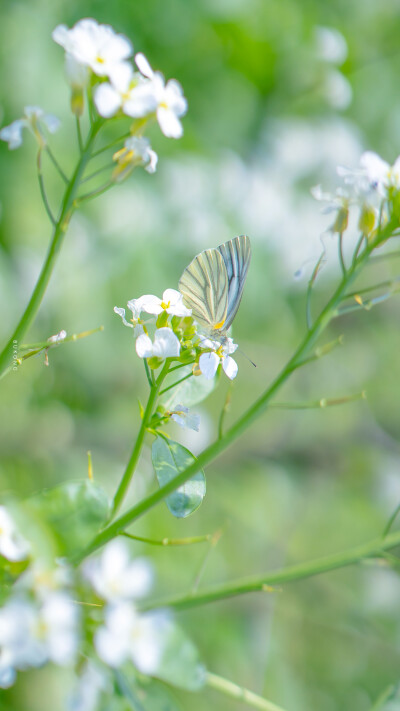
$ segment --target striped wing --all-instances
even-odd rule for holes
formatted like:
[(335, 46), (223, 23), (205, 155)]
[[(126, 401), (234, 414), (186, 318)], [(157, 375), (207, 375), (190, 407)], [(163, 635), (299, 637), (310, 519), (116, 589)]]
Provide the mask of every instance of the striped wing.
[(241, 235), (219, 246), (218, 249), (222, 256), (225, 264), (228, 280), (228, 297), (226, 318), (224, 326), (224, 329), (228, 329), (232, 323), (239, 307), (243, 291), (245, 281), (251, 257), (251, 249), (249, 237)]
[(186, 307), (191, 308), (194, 319), (203, 327), (210, 331), (218, 330), (224, 327), (227, 313), (228, 301), (228, 276), (224, 261), (218, 249), (208, 249), (196, 256), (184, 271), (179, 282), (179, 289), (183, 297), (183, 301)]

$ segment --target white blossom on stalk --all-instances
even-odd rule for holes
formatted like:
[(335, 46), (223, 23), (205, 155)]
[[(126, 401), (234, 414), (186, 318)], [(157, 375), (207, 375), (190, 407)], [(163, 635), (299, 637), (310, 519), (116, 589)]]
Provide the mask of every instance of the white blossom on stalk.
[(219, 364), (222, 363), (222, 368), (229, 379), (233, 380), (237, 376), (238, 368), (236, 361), (231, 357), (231, 353), (235, 352), (238, 346), (234, 343), (232, 338), (227, 338), (222, 344), (217, 341), (213, 341), (205, 337), (201, 337), (201, 348), (211, 349), (200, 355), (199, 362), (199, 369), (206, 379), (210, 379), (214, 378)]
[(127, 115), (133, 118), (142, 118), (150, 114), (155, 111), (157, 103), (151, 81), (145, 78), (138, 72), (133, 72), (133, 67), (129, 64), (125, 63), (116, 67), (110, 71), (110, 82), (100, 84), (96, 89), (94, 96), (95, 105), (100, 115), (106, 118), (112, 117), (121, 109)]
[(155, 357), (163, 359), (171, 357), (178, 357), (180, 353), (180, 341), (170, 328), (166, 327), (155, 330), (154, 342), (152, 342), (149, 336), (145, 334), (140, 335), (136, 341), (136, 349), (137, 355), (141, 358), (150, 358)]
[(190, 412), (189, 408), (188, 408), (181, 404), (177, 404), (171, 414), (171, 418), (183, 428), (191, 429), (195, 431), (199, 431), (200, 421), (200, 416), (196, 414)]
[(145, 613), (141, 614), (136, 611), (132, 604), (123, 603), (107, 607), (105, 615), (105, 625), (99, 628), (95, 635), (94, 641), (97, 653), (104, 663), (112, 667), (118, 667), (130, 659), (141, 673), (150, 674), (156, 673), (163, 653), (163, 621), (165, 617), (165, 613)]
[(123, 324), (128, 327), (134, 329), (134, 336), (137, 337), (144, 332), (143, 322), (140, 316), (142, 310), (141, 305), (141, 298), (129, 301), (127, 305), (132, 314), (130, 322), (127, 321), (125, 316), (126, 312), (124, 308), (114, 306), (114, 312), (121, 317)]
[(47, 129), (50, 133), (55, 133), (58, 129), (60, 125), (59, 119), (51, 114), (46, 114), (40, 107), (32, 106), (27, 106), (24, 108), (25, 118), (17, 119), (9, 125), (4, 127), (0, 131), (0, 139), (7, 142), (10, 150), (13, 150), (22, 145), (23, 139), (22, 131), (25, 127), (33, 134), (41, 147), (46, 146), (46, 140), (43, 127)]
[(53, 593), (70, 587), (73, 581), (72, 570), (63, 559), (59, 559), (50, 564), (49, 561), (37, 558), (33, 560), (21, 576), (16, 583), (16, 588), (34, 593), (36, 598), (43, 600), (47, 598)]
[(84, 108), (84, 91), (89, 83), (90, 75), (90, 70), (88, 66), (78, 62), (72, 54), (67, 53), (65, 57), (65, 72), (67, 81), (71, 88), (71, 108), (73, 113), (78, 117), (82, 116)]
[(26, 559), (29, 554), (29, 545), (19, 532), (12, 518), (7, 510), (4, 506), (0, 506), (0, 555), (9, 560), (10, 561), (20, 561)]
[(99, 556), (88, 560), (83, 564), (83, 575), (90, 583), (99, 597), (108, 601), (130, 600), (142, 597), (150, 590), (153, 578), (151, 566), (145, 559), (139, 558), (132, 561), (129, 554), (129, 549), (124, 541), (118, 538), (108, 543)]
[(156, 152), (151, 149), (150, 142), (147, 138), (132, 136), (125, 141), (125, 146), (114, 154), (113, 159), (117, 164), (113, 172), (113, 178), (116, 182), (120, 182), (128, 176), (136, 166), (144, 166), (146, 171), (151, 174), (155, 172), (158, 160)]
[(323, 214), (337, 213), (334, 222), (330, 228), (330, 231), (334, 233), (342, 233), (347, 229), (349, 212), (349, 208), (351, 203), (351, 198), (349, 192), (342, 188), (337, 188), (335, 194), (327, 193), (323, 192), (321, 186), (317, 185), (311, 189), (311, 194), (316, 200), (327, 203), (326, 206), (322, 210)]
[(142, 310), (150, 314), (157, 315), (161, 314), (164, 311), (173, 316), (184, 317), (191, 316), (192, 311), (183, 305), (183, 298), (179, 291), (172, 289), (166, 289), (163, 293), (162, 299), (159, 298), (153, 295), (145, 295), (141, 297), (141, 304)]
[(158, 122), (161, 129), (165, 136), (175, 138), (180, 138), (183, 134), (183, 128), (179, 119), (187, 112), (187, 101), (183, 94), (182, 86), (175, 80), (169, 80), (166, 84), (163, 75), (159, 72), (154, 72), (145, 56), (141, 52), (135, 55), (136, 64), (142, 74), (150, 79), (156, 103), (156, 113)]
[(57, 25), (52, 34), (52, 39), (66, 50), (67, 54), (72, 55), (77, 62), (90, 68), (97, 76), (109, 76), (113, 69), (123, 63), (133, 54), (132, 44), (124, 35), (116, 33), (111, 26), (99, 24), (96, 20), (89, 18), (78, 21), (71, 30), (65, 25)]

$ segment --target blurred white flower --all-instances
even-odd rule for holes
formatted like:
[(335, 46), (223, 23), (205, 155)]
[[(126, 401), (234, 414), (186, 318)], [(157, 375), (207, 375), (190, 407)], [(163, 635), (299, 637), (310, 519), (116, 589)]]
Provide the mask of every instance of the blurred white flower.
[(392, 187), (396, 189), (400, 189), (400, 155), (392, 166), (387, 162), (382, 159), (379, 155), (371, 151), (368, 151), (362, 154), (360, 161), (361, 168), (364, 170), (370, 184), (380, 192), (385, 197), (387, 189)]
[(67, 707), (68, 711), (94, 711), (98, 708), (100, 697), (103, 691), (112, 691), (112, 685), (110, 680), (106, 674), (106, 670), (89, 659), (78, 677), (74, 688), (67, 700)]
[(71, 568), (65, 563), (63, 559), (59, 559), (52, 564), (46, 559), (37, 559), (30, 562), (29, 566), (20, 577), (16, 583), (16, 588), (30, 591), (34, 593), (37, 598), (43, 600), (53, 593), (69, 587), (73, 581), (73, 576)]
[(144, 332), (142, 321), (140, 318), (141, 309), (139, 303), (140, 299), (135, 300), (131, 300), (128, 304), (128, 308), (132, 311), (132, 317), (131, 322), (127, 322), (125, 315), (126, 312), (124, 308), (114, 306), (114, 312), (121, 317), (123, 324), (128, 327), (134, 329), (134, 336), (137, 337)]
[(65, 330), (61, 330), (60, 332), (54, 335), (49, 337), (47, 340), (52, 343), (57, 343), (61, 342), (67, 337), (67, 333)]
[(217, 341), (213, 341), (207, 338), (202, 337), (200, 344), (202, 348), (212, 349), (199, 357), (199, 368), (202, 374), (208, 379), (214, 378), (219, 364), (222, 363), (222, 367), (228, 378), (232, 380), (237, 376), (238, 368), (236, 361), (229, 354), (235, 352), (238, 346), (233, 342), (232, 338), (227, 338), (222, 344)]
[(141, 53), (135, 54), (135, 60), (140, 72), (151, 80), (152, 88), (155, 98), (157, 119), (160, 127), (165, 136), (175, 138), (180, 138), (183, 134), (183, 128), (179, 118), (185, 114), (187, 110), (187, 101), (183, 94), (182, 86), (175, 80), (169, 80), (166, 85), (163, 75), (159, 72), (154, 72), (145, 56)]
[(183, 298), (179, 291), (172, 289), (166, 289), (163, 293), (162, 299), (159, 298), (153, 295), (145, 295), (141, 297), (141, 304), (142, 310), (150, 314), (157, 315), (165, 311), (170, 315), (182, 317), (191, 316), (192, 311), (183, 305)]
[(156, 673), (163, 651), (163, 621), (165, 617), (164, 613), (149, 613), (139, 614), (134, 608), (132, 604), (124, 603), (108, 607), (105, 614), (105, 625), (97, 630), (94, 641), (98, 655), (107, 665), (118, 667), (128, 660), (132, 661), (139, 671), (145, 674), (152, 674)]
[(127, 115), (133, 118), (142, 118), (152, 113), (156, 110), (157, 104), (152, 82), (144, 78), (139, 72), (134, 73), (131, 65), (126, 63), (118, 66), (110, 72), (110, 77), (111, 83), (102, 83), (96, 89), (94, 96), (95, 105), (100, 115), (106, 118), (114, 116), (120, 108)]
[(76, 61), (91, 68), (93, 72), (99, 76), (109, 76), (113, 69), (122, 63), (132, 55), (133, 48), (129, 40), (124, 36), (115, 32), (111, 26), (98, 24), (94, 19), (88, 18), (78, 21), (71, 30), (66, 25), (57, 25), (52, 34), (52, 38), (65, 49), (68, 54), (73, 56)]
[(317, 26), (314, 30), (316, 50), (318, 57), (324, 61), (335, 64), (340, 65), (346, 60), (348, 52), (347, 42), (342, 34), (337, 29), (321, 26)]
[(188, 408), (181, 404), (177, 404), (171, 414), (171, 418), (181, 426), (181, 427), (194, 430), (195, 431), (199, 431), (200, 421), (200, 416), (196, 414), (190, 412)]
[(23, 139), (22, 131), (25, 128), (29, 129), (36, 139), (42, 148), (46, 143), (46, 139), (43, 130), (43, 126), (51, 133), (56, 132), (60, 125), (59, 119), (53, 115), (45, 113), (40, 107), (32, 106), (26, 106), (24, 109), (25, 117), (21, 119), (16, 120), (9, 125), (0, 129), (0, 139), (7, 142), (11, 151), (22, 145)]
[(326, 73), (322, 89), (322, 93), (332, 108), (342, 111), (348, 108), (352, 102), (353, 94), (352, 86), (347, 78), (337, 69), (330, 68), (330, 70)]
[(57, 592), (46, 597), (44, 601), (38, 606), (29, 600), (22, 598), (11, 598), (0, 610), (0, 647), (1, 651), (0, 666), (0, 679), (2, 683), (10, 685), (15, 677), (15, 669), (23, 670), (29, 667), (38, 667), (49, 661), (62, 666), (73, 663), (77, 652), (79, 638), (78, 629), (78, 609), (65, 593)]
[(65, 57), (65, 73), (67, 81), (71, 88), (71, 108), (73, 113), (78, 117), (83, 114), (84, 106), (84, 91), (89, 82), (90, 76), (90, 70), (88, 66), (80, 63), (76, 59), (72, 54), (67, 53)]
[(83, 566), (83, 575), (90, 583), (99, 597), (108, 601), (130, 600), (142, 597), (150, 590), (153, 578), (151, 566), (147, 560), (141, 558), (131, 561), (128, 546), (122, 539), (116, 538), (105, 547), (100, 555), (85, 562)]
[(117, 183), (126, 178), (136, 166), (144, 166), (146, 171), (151, 174), (155, 172), (158, 160), (156, 152), (151, 149), (150, 141), (146, 138), (132, 136), (125, 141), (125, 146), (114, 154), (113, 159), (117, 164), (113, 172), (113, 178)]
[(26, 559), (29, 554), (29, 544), (20, 534), (17, 529), (13, 520), (7, 510), (4, 506), (0, 506), (0, 555), (11, 561), (18, 561)]
[(137, 355), (141, 358), (146, 358), (157, 357), (163, 359), (171, 357), (178, 357), (180, 353), (180, 343), (177, 337), (170, 328), (166, 327), (155, 330), (154, 342), (152, 342), (149, 336), (145, 334), (140, 335), (136, 341), (136, 349)]

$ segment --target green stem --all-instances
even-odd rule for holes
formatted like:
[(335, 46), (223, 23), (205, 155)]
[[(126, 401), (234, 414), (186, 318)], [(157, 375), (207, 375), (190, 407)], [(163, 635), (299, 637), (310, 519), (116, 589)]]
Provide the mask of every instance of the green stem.
[(376, 701), (370, 709), (370, 711), (375, 711), (382, 710), (387, 701), (395, 698), (395, 695), (398, 691), (398, 683), (396, 684), (392, 684), (387, 687), (380, 695)]
[(37, 164), (38, 178), (41, 195), (44, 206), (47, 214), (53, 226), (56, 226), (56, 221), (52, 213), (48, 200), (45, 188), (42, 170), (41, 159), (42, 153), (42, 149), (39, 149), (37, 157)]
[(167, 392), (178, 385), (191, 377), (193, 377), (193, 373), (191, 372), (179, 380), (170, 385), (162, 390), (159, 394), (161, 395)]
[(69, 183), (69, 179), (68, 178), (64, 172), (61, 167), (50, 148), (47, 144), (45, 148), (45, 149), (49, 157), (53, 164), (63, 181), (67, 184)]
[(74, 210), (74, 202), (83, 172), (91, 156), (91, 148), (101, 124), (96, 122), (90, 132), (83, 153), (80, 157), (73, 175), (65, 190), (63, 198), (59, 217), (54, 227), (53, 235), (46, 258), (28, 304), (20, 320), (7, 344), (0, 355), (0, 374), (7, 368), (14, 346), (19, 344), (35, 317), (39, 308), (49, 282), (70, 220)]
[(168, 538), (166, 537), (162, 539), (150, 539), (145, 537), (137, 536), (126, 532), (122, 532), (121, 535), (130, 539), (152, 545), (161, 546), (173, 546), (190, 545), (199, 543), (212, 541), (213, 537), (211, 534), (206, 534), (206, 535), (175, 539)]
[(77, 137), (79, 150), (80, 154), (82, 154), (84, 149), (83, 146), (82, 134), (81, 130), (80, 117), (76, 115), (76, 123)]
[(169, 360), (167, 360), (164, 365), (159, 376), (155, 382), (151, 387), (148, 399), (137, 438), (130, 458), (113, 500), (111, 519), (115, 516), (122, 503), (139, 459), (145, 435), (161, 385), (168, 372), (169, 366)]
[(269, 408), (279, 409), (296, 410), (301, 409), (323, 409), (327, 407), (342, 405), (362, 399), (366, 399), (366, 394), (364, 390), (362, 392), (339, 398), (330, 399), (322, 398), (316, 401), (294, 402), (274, 402), (270, 404)]
[(358, 563), (366, 559), (374, 557), (382, 557), (383, 552), (394, 548), (400, 545), (400, 532), (396, 531), (385, 538), (379, 538), (348, 550), (303, 563), (291, 566), (257, 576), (243, 578), (227, 583), (202, 589), (198, 592), (166, 598), (149, 604), (144, 609), (150, 609), (169, 606), (180, 610), (205, 604), (251, 592), (263, 591), (268, 592), (272, 586), (295, 582)]
[(134, 506), (119, 518), (99, 533), (80, 557), (83, 558), (106, 543), (120, 533), (128, 526), (173, 492), (218, 456), (256, 420), (267, 410), (270, 401), (294, 371), (302, 365), (302, 361), (317, 341), (336, 313), (346, 291), (357, 275), (373, 250), (389, 237), (393, 231), (394, 227), (393, 223), (388, 223), (382, 232), (379, 232), (375, 240), (371, 240), (364, 250), (343, 277), (334, 293), (322, 310), (295, 353), (270, 386), (225, 433), (221, 438), (214, 442), (202, 452), (194, 462), (165, 485)]
[(344, 259), (343, 250), (343, 233), (340, 233), (338, 237), (339, 237), (338, 242), (338, 252), (339, 260), (343, 276), (347, 275), (346, 274), (346, 267)]
[(284, 711), (281, 707), (261, 697), (253, 692), (211, 672), (207, 672), (206, 679), (206, 685), (231, 697), (241, 701), (251, 707), (265, 711)]
[(77, 198), (78, 205), (79, 204), (97, 197), (109, 190), (114, 184), (113, 180), (108, 182), (104, 184), (100, 187)]

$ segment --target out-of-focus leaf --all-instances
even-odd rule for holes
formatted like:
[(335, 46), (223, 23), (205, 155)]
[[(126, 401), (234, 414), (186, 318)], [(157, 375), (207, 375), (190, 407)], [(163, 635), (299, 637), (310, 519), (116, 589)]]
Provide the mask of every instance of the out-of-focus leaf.
[[(186, 407), (191, 407), (203, 401), (212, 392), (216, 385), (218, 378), (210, 380), (201, 375), (188, 378), (175, 387), (168, 391), (158, 399), (160, 404), (168, 410), (173, 410), (178, 404), (182, 404)], [(170, 374), (165, 380), (164, 387), (168, 387), (182, 378), (191, 373), (192, 369), (191, 365), (184, 367)]]
[(168, 620), (166, 624), (163, 655), (155, 676), (171, 685), (191, 691), (197, 691), (203, 687), (205, 683), (205, 666), (200, 662), (198, 650), (182, 630), (173, 620)]
[[(152, 446), (152, 460), (155, 471), (160, 487), (164, 486), (180, 472), (184, 470), (196, 460), (193, 454), (179, 443), (158, 436)], [(192, 513), (199, 507), (202, 502), (206, 492), (206, 482), (204, 472), (200, 469), (194, 476), (166, 498), (166, 503), (170, 511), (175, 517), (182, 518), (186, 517)]]
[(105, 491), (97, 484), (89, 480), (74, 482), (68, 482), (56, 488), (44, 491), (28, 500), (25, 505), (33, 514), (40, 517), (45, 525), (51, 530), (58, 545), (59, 554), (69, 555), (78, 551), (87, 545), (88, 541), (93, 537), (107, 520), (109, 504)]
[(119, 693), (132, 705), (128, 708), (133, 708), (137, 711), (181, 711), (181, 707), (171, 694), (170, 690), (162, 683), (158, 681), (135, 672), (134, 668), (125, 666), (123, 673), (120, 670), (115, 673)]

